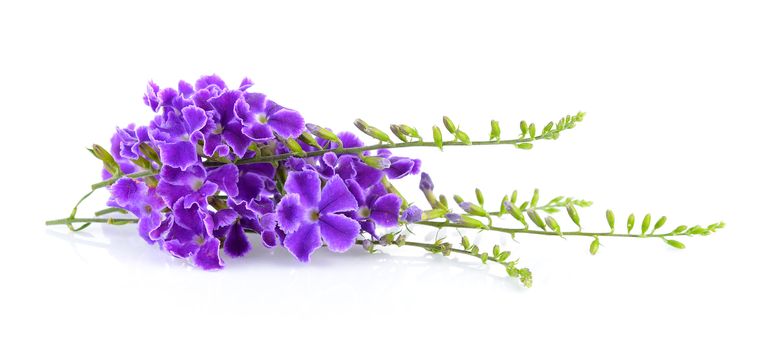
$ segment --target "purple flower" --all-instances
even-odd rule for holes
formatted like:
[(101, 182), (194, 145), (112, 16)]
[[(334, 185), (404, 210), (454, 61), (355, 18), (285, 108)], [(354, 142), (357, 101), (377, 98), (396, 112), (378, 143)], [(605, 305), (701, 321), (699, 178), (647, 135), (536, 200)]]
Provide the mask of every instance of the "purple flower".
[(152, 244), (155, 240), (150, 238), (150, 232), (156, 229), (160, 225), (162, 218), (161, 212), (166, 206), (162, 200), (157, 194), (154, 188), (149, 188), (144, 182), (129, 178), (119, 178), (110, 188), (111, 196), (107, 204), (113, 207), (122, 208), (129, 211), (139, 219), (138, 224), (138, 229), (140, 234), (148, 243)]
[(347, 180), (346, 183), (348, 188), (355, 198), (358, 204), (358, 209), (350, 215), (361, 224), (362, 229), (376, 238), (375, 228), (376, 224), (385, 227), (394, 227), (398, 225), (399, 213), (402, 203), (402, 199), (395, 194), (387, 192), (383, 185), (379, 184), (372, 186), (365, 192), (358, 182), (354, 180)]
[(423, 213), (421, 209), (414, 205), (410, 205), (412, 206), (407, 207), (402, 214), (401, 219), (406, 222), (411, 223), (417, 222), (421, 220), (422, 218), (422, 213)]
[(277, 214), (279, 226), (287, 235), (284, 241), (284, 246), (302, 262), (308, 262), (312, 253), (322, 245), (322, 239), (332, 251), (341, 252), (345, 251), (353, 245), (361, 227), (358, 222), (340, 213), (357, 210), (358, 204), (341, 178), (335, 176), (330, 178), (321, 190), (321, 181), (316, 171), (306, 170), (289, 174), (284, 185), (287, 194), (282, 198), (277, 207)]
[(273, 139), (275, 133), (285, 138), (297, 138), (305, 129), (305, 123), (303, 117), (296, 111), (283, 107), (268, 99), (264, 94), (258, 93), (246, 93), (243, 98), (238, 101), (235, 107), (235, 111), (242, 121), (245, 126), (245, 134), (257, 141), (263, 141)]

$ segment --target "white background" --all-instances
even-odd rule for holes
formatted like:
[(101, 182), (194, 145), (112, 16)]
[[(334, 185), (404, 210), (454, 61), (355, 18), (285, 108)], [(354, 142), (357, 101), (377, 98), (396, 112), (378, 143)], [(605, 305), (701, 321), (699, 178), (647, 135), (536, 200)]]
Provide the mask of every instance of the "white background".
[[(746, 1), (637, 1), (393, 2), (237, 2), (24, 2), (0, 4), (0, 98), (2, 102), (2, 238), (0, 297), (0, 347), (7, 349), (59, 346), (79, 348), (125, 348), (133, 346), (299, 348), (536, 348), (754, 348), (755, 300), (754, 163), (757, 89), (756, 10)], [(164, 87), (214, 72), (235, 85), (247, 74), (274, 100), (300, 111), (309, 121), (347, 131), (357, 116), (385, 128), (392, 122), (408, 123), (428, 131), (444, 115), (452, 116), (475, 139), (487, 138), (490, 118), (501, 120), (504, 135), (515, 136), (521, 118), (543, 124), (579, 110), (588, 111), (585, 123), (553, 142), (538, 142), (532, 151), (493, 147), (401, 151), (408, 156), (421, 157), (441, 193), (471, 196), (475, 186), (484, 189), (490, 204), (516, 188), (524, 195), (539, 186), (543, 198), (566, 194), (595, 201), (594, 207), (581, 211), (586, 228), (605, 229), (604, 210), (613, 207), (621, 223), (629, 212), (669, 216), (668, 226), (726, 221), (729, 227), (713, 236), (682, 239), (689, 248), (678, 252), (658, 240), (605, 239), (596, 257), (588, 254), (589, 239), (518, 236), (518, 243), (495, 233), (471, 234), (484, 245), (500, 242), (534, 272), (534, 287), (526, 291), (500, 269), (467, 259), (429, 256), (410, 247), (389, 249), (371, 256), (356, 248), (342, 255), (320, 250), (308, 266), (297, 262), (285, 252), (256, 246), (251, 256), (228, 262), (221, 272), (201, 272), (141, 242), (134, 227), (94, 227), (73, 235), (61, 227), (45, 229), (43, 220), (66, 216), (73, 204), (99, 176), (99, 166), (84, 148), (94, 142), (106, 144), (116, 125), (147, 122), (152, 114), (140, 99), (149, 78)], [(399, 183), (406, 195), (422, 201), (415, 177)], [(103, 205), (102, 192), (80, 210), (86, 216)], [(418, 228), (418, 239), (434, 231)]]

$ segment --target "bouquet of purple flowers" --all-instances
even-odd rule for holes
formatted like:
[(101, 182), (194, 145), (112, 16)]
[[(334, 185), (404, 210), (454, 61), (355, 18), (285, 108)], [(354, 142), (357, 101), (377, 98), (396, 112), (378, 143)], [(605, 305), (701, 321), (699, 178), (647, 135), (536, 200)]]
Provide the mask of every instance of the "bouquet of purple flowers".
[[(685, 248), (676, 236), (707, 235), (725, 226), (720, 222), (707, 226), (679, 226), (660, 234), (667, 217), (660, 217), (652, 224), (652, 215), (646, 214), (635, 232), (635, 215), (628, 215), (625, 233), (615, 233), (615, 215), (611, 210), (605, 211), (609, 230), (598, 232), (583, 232), (577, 208), (592, 205), (587, 201), (559, 196), (541, 205), (538, 190), (520, 204), (517, 191), (503, 197), (496, 209), (485, 209), (483, 192), (475, 190), (475, 201), (454, 195), (455, 208), (444, 195), (436, 195), (430, 175), (421, 172), (421, 161), (393, 154), (389, 149), (409, 147), (443, 147), (478, 145), (510, 145), (523, 150), (531, 149), (534, 141), (555, 139), (584, 119), (582, 111), (537, 129), (534, 123), (520, 122), (520, 135), (512, 139), (501, 139), (499, 122), (492, 119), (489, 140), (474, 141), (448, 117), (442, 118), (447, 137), (439, 126), (432, 127), (432, 141), (425, 141), (416, 128), (402, 124), (389, 126), (390, 134), (359, 119), (355, 121), (356, 128), (376, 142), (368, 146), (354, 134), (307, 123), (297, 111), (282, 106), (261, 93), (248, 91), (253, 83), (245, 78), (238, 88), (232, 88), (216, 75), (202, 77), (193, 85), (181, 80), (176, 88), (161, 88), (150, 82), (143, 101), (156, 115), (148, 125), (117, 128), (111, 140), (110, 150), (95, 144), (89, 151), (103, 163), (102, 179), (75, 206), (68, 218), (48, 221), (46, 225), (66, 225), (73, 231), (80, 231), (92, 223), (121, 224), (136, 223), (140, 237), (176, 257), (188, 260), (200, 268), (212, 270), (224, 267), (223, 255), (232, 258), (243, 256), (251, 250), (250, 234), (258, 234), (264, 247), (282, 246), (297, 259), (307, 263), (315, 250), (323, 247), (339, 253), (358, 245), (373, 253), (377, 246), (415, 246), (436, 254), (462, 254), (503, 265), (508, 274), (530, 287), (532, 280), (530, 269), (519, 267), (509, 252), (495, 246), (484, 251), (464, 236), (455, 244), (444, 238), (429, 242), (407, 240), (408, 226), (415, 225), (497, 231), (509, 234), (533, 234), (557, 236), (582, 236), (590, 238), (590, 254), (596, 254), (602, 237), (659, 238), (674, 248)], [(92, 218), (76, 217), (80, 202), (101, 187), (111, 191), (107, 207)], [(414, 205), (392, 185), (392, 180), (417, 175), (426, 204)], [(565, 230), (551, 214), (564, 211), (576, 229)], [(509, 227), (494, 225), (494, 217), (514, 223)]]

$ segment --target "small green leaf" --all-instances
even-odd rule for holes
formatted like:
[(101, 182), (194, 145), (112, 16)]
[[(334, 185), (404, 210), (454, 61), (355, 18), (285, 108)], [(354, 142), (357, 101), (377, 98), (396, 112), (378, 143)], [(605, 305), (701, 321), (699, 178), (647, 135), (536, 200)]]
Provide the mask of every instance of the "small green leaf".
[(528, 125), (526, 121), (524, 120), (523, 119), (520, 123), (521, 136), (524, 137), (528, 132)]
[(495, 141), (493, 140), (499, 141), (500, 139), (500, 134), (501, 132), (499, 122), (496, 120), (491, 120), (491, 125), (490, 140)]
[(628, 217), (627, 222), (627, 229), (629, 234), (630, 234), (635, 224), (635, 216), (634, 214), (630, 214)]
[(538, 188), (534, 189), (534, 190), (532, 198), (530, 202), (530, 207), (533, 208), (537, 206), (538, 205), (539, 197), (539, 190)]
[(439, 149), (442, 150), (443, 148), (443, 143), (442, 134), (440, 128), (437, 126), (433, 126), (433, 136), (434, 142)]
[(591, 255), (596, 255), (596, 254), (598, 251), (600, 244), (599, 237), (597, 236), (595, 236), (593, 241), (591, 242), (590, 247), (590, 251)]
[(681, 233), (685, 231), (688, 227), (685, 225), (681, 225), (674, 229), (673, 233)]
[(655, 224), (652, 233), (657, 230), (664, 226), (667, 220), (668, 219), (664, 216), (660, 217), (657, 222)]
[(536, 135), (536, 127), (534, 123), (531, 123), (529, 126), (528, 130), (530, 138), (533, 140), (535, 139)]
[(488, 253), (486, 252), (484, 252), (480, 254), (480, 258), (483, 264), (486, 264), (488, 260)]

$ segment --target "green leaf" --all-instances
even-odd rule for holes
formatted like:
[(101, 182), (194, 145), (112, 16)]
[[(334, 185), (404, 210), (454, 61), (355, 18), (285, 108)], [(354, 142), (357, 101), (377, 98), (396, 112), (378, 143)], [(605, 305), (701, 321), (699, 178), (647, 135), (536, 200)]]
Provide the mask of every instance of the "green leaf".
[(479, 188), (476, 188), (475, 191), (476, 197), (478, 202), (480, 206), (483, 206), (484, 204), (484, 196), (482, 192)]
[(528, 132), (528, 125), (526, 121), (524, 120), (523, 119), (520, 123), (521, 136), (524, 137)]
[(668, 219), (664, 216), (658, 219), (658, 220), (655, 224), (652, 232), (653, 232), (659, 229), (663, 226), (664, 226), (667, 220)]
[(539, 190), (538, 188), (534, 189), (534, 190), (532, 198), (530, 202), (530, 207), (534, 208), (535, 207), (538, 205), (539, 197)]
[(433, 126), (433, 136), (434, 142), (439, 149), (442, 150), (443, 148), (443, 143), (442, 134), (440, 128), (437, 126)]
[(531, 123), (529, 126), (528, 130), (530, 138), (533, 140), (535, 139), (536, 135), (536, 127), (534, 123)]
[(499, 122), (496, 120), (491, 120), (491, 125), (490, 140), (495, 141), (493, 140), (499, 141), (500, 139), (500, 134), (501, 132)]
[(627, 222), (627, 229), (629, 234), (630, 234), (635, 224), (635, 216), (634, 214), (630, 214), (628, 217)]

